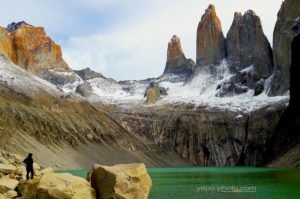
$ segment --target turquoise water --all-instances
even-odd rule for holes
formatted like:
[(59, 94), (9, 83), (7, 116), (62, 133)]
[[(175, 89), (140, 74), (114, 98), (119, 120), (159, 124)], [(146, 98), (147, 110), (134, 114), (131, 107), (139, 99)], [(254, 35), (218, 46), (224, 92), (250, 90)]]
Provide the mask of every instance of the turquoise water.
[[(230, 199), (268, 199), (300, 199), (300, 169), (278, 169), (264, 168), (242, 167), (192, 167), (190, 168), (149, 168), (148, 171), (152, 179), (153, 183), (149, 198), (152, 199), (197, 199), (201, 198), (208, 199), (217, 199), (221, 198)], [(74, 175), (80, 176), (85, 178), (87, 171), (85, 170), (67, 170)], [(57, 171), (60, 172), (67, 172), (65, 171)]]

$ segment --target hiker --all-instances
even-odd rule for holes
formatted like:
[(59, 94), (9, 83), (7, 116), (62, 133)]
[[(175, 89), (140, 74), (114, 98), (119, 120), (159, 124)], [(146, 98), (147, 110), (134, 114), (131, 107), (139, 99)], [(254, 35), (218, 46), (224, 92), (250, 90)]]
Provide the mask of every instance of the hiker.
[(29, 172), (31, 175), (31, 179), (33, 179), (34, 173), (33, 164), (32, 153), (29, 153), (27, 158), (23, 161), (26, 165), (26, 170), (27, 172), (26, 177), (28, 181), (29, 179)]

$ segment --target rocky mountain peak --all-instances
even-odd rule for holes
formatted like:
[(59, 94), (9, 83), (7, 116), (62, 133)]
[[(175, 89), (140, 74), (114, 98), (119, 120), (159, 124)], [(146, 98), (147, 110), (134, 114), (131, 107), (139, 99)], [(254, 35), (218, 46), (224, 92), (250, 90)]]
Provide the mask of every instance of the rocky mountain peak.
[(271, 73), (273, 64), (272, 59), (272, 50), (269, 42), (263, 31), (260, 19), (253, 10), (248, 10), (243, 15), (237, 11), (234, 15), (234, 18), (226, 39), (227, 54), (228, 62), (230, 66), (233, 71), (239, 71), (253, 65), (255, 71), (258, 75), (258, 78), (262, 77), (264, 78), (268, 77)]
[(197, 65), (198, 66), (212, 65), (210, 64), (216, 65), (220, 63), (222, 59), (224, 59), (226, 55), (225, 40), (222, 30), (221, 23), (216, 13), (215, 6), (210, 4), (203, 15), (202, 14), (201, 20), (198, 25), (197, 32), (197, 45), (196, 43), (197, 51), (197, 57), (196, 61)]
[(15, 23), (15, 22), (8, 25), (6, 29), (2, 28), (0, 32), (4, 39), (0, 39), (0, 52), (4, 53), (9, 58), (17, 65), (26, 69), (42, 77), (45, 70), (72, 71), (64, 60), (63, 60), (60, 46), (55, 43), (46, 33), (44, 27), (36, 27), (29, 24), (23, 21)]
[(33, 26), (29, 24), (24, 21), (20, 21), (20, 22), (15, 23), (17, 22), (13, 22), (9, 24), (8, 23), (6, 30), (9, 32), (11, 32), (15, 30), (21, 26), (22, 25), (31, 26)]
[(274, 76), (271, 85), (269, 95), (282, 95), (286, 93), (290, 88), (290, 69), (292, 62), (292, 48), (291, 50), (292, 43), (295, 38), (300, 35), (300, 5), (299, 0), (285, 0), (282, 4), (277, 16), (277, 21), (274, 29), (273, 36), (273, 48), (274, 72)]
[(75, 73), (81, 77), (84, 81), (87, 80), (96, 78), (100, 78), (102, 77), (103, 79), (103, 75), (100, 73), (96, 72), (92, 70), (88, 67), (87, 68), (80, 70), (74, 70)]
[(168, 42), (167, 57), (166, 67), (164, 73), (165, 74), (171, 74), (186, 75), (190, 75), (192, 72), (194, 68), (194, 64), (191, 60), (186, 58), (182, 49), (181, 45), (180, 38), (175, 35), (173, 35), (169, 43)]
[(183, 63), (185, 59), (185, 56), (182, 49), (181, 45), (180, 38), (175, 35), (171, 38), (171, 39), (169, 43), (168, 42), (167, 59), (167, 64), (174, 64), (179, 65)]

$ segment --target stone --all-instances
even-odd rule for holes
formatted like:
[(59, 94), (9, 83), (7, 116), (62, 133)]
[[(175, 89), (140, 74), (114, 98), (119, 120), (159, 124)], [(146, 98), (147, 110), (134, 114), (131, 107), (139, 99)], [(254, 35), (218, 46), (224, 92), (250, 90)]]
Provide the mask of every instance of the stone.
[(249, 67), (253, 66), (258, 78), (266, 78), (270, 76), (272, 72), (273, 65), (272, 56), (272, 50), (269, 42), (263, 31), (260, 19), (253, 10), (249, 10), (243, 15), (236, 12), (231, 26), (227, 34), (226, 40), (227, 54), (227, 58), (229, 66), (232, 71), (237, 72)]
[(147, 198), (152, 185), (152, 181), (150, 177), (147, 172), (145, 165), (142, 163), (134, 163), (130, 164), (122, 164), (111, 166), (112, 167), (97, 164), (93, 166), (91, 177), (91, 186), (95, 189), (97, 194), (97, 198), (107, 199), (112, 198), (121, 199), (142, 198), (140, 199)]
[(4, 164), (0, 163), (0, 171), (4, 174), (10, 174), (8, 173), (13, 172), (17, 169), (16, 168), (14, 165), (8, 164)]
[(68, 173), (50, 173), (43, 175), (37, 188), (37, 198), (42, 199), (49, 199), (47, 198), (56, 199), (83, 199), (81, 198), (90, 199), (95, 199), (95, 191), (94, 189), (90, 187), (89, 183), (84, 179), (76, 176), (74, 176)]
[(89, 82), (84, 82), (84, 83), (77, 86), (75, 92), (80, 94), (80, 95), (84, 97), (88, 97), (91, 96), (92, 92), (92, 88)]
[(19, 195), (18, 194), (17, 192), (13, 190), (10, 190), (3, 195), (6, 196), (8, 198), (15, 198)]
[(104, 76), (100, 73), (96, 72), (92, 70), (88, 67), (87, 68), (80, 70), (74, 70), (75, 73), (81, 77), (84, 81), (96, 78), (104, 78)]
[(88, 136), (86, 136), (88, 140), (92, 141), (94, 139), (94, 135), (90, 133), (88, 134), (86, 135)]
[(197, 31), (196, 56), (196, 66), (216, 65), (220, 64), (222, 60), (226, 57), (226, 53), (225, 40), (222, 30), (221, 23), (216, 13), (215, 6), (210, 4), (203, 15), (202, 14), (201, 20), (198, 25)]
[(36, 198), (37, 192), (37, 187), (40, 181), (40, 178), (34, 178), (36, 179), (26, 180), (20, 180), (18, 187), (18, 192), (22, 195), (22, 199), (32, 199)]
[(285, 0), (282, 4), (277, 16), (277, 22), (276, 22), (273, 34), (273, 50), (274, 70), (273, 74), (274, 74), (273, 78), (271, 82), (270, 89), (268, 94), (271, 96), (280, 95), (286, 94), (290, 87), (290, 74), (291, 58), (292, 54), (291, 45), (293, 40), (296, 36), (300, 34), (300, 5), (299, 0)]
[(11, 179), (2, 177), (1, 179), (0, 177), (0, 193), (5, 193), (10, 190), (15, 190), (16, 186), (17, 187), (19, 183), (20, 182), (14, 179)]
[(165, 88), (161, 87), (157, 84), (153, 82), (151, 82), (147, 88), (145, 92), (146, 102), (146, 104), (153, 104), (157, 102), (163, 95), (167, 95), (167, 90)]
[(9, 59), (12, 59), (14, 55), (14, 53), (12, 41), (8, 33), (5, 28), (1, 27), (0, 28), (0, 53), (2, 53), (6, 55)]
[(195, 65), (194, 61), (190, 59), (187, 59), (184, 54), (181, 45), (180, 38), (175, 35), (174, 35), (169, 43), (168, 42), (167, 59), (166, 66), (163, 74), (170, 74), (183, 75), (190, 76), (194, 69)]
[(16, 170), (14, 172), (15, 175), (23, 176), (23, 170), (24, 172), (23, 168), (20, 167), (16, 168)]
[(149, 104), (153, 104), (157, 102), (160, 98), (161, 94), (160, 96), (160, 91), (158, 87), (154, 87), (152, 88), (147, 90), (146, 95), (147, 96), (146, 103)]
[(61, 47), (55, 43), (49, 36), (47, 36), (43, 27), (36, 27), (29, 25), (25, 23), (22, 23), (19, 25), (10, 32), (10, 37), (11, 37), (15, 55), (12, 60), (16, 64), (34, 73), (38, 74), (41, 69), (54, 70), (69, 71), (71, 70), (62, 57)]
[(13, 171), (9, 173), (8, 176), (10, 179), (16, 179), (16, 177)]

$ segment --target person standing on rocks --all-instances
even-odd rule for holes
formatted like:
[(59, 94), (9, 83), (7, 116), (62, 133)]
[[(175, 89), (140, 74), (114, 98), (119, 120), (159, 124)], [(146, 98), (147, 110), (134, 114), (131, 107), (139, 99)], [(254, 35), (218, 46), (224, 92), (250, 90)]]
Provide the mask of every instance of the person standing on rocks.
[(23, 161), (26, 165), (26, 170), (27, 172), (26, 177), (28, 181), (29, 179), (29, 174), (31, 174), (31, 179), (33, 179), (34, 175), (33, 163), (32, 154), (33, 153), (29, 153), (27, 158)]

